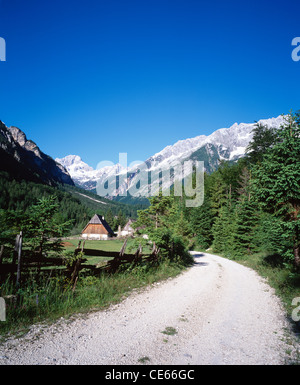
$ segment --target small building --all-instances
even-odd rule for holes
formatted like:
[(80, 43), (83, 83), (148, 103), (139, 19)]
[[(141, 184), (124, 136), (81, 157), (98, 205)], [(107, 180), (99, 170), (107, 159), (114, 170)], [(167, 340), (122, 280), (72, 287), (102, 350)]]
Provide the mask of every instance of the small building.
[(82, 232), (82, 238), (86, 239), (95, 240), (104, 240), (114, 236), (114, 233), (108, 224), (105, 220), (104, 217), (97, 214), (96, 213), (85, 227)]
[(121, 231), (121, 236), (132, 236), (134, 234), (135, 230), (132, 226), (132, 223), (135, 222), (131, 219), (130, 218), (124, 227)]

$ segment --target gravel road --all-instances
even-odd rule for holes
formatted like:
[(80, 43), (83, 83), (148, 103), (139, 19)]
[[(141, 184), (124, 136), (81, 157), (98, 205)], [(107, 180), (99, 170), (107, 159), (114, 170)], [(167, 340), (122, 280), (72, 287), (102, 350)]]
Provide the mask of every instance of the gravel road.
[(252, 270), (234, 262), (217, 256), (203, 253), (194, 253), (195, 265), (176, 278), (155, 284), (140, 292), (133, 293), (121, 303), (104, 310), (70, 320), (62, 320), (50, 326), (36, 325), (21, 339), (10, 339), (0, 346), (0, 364), (104, 364), (108, 365), (149, 363), (154, 364), (181, 365), (190, 364), (198, 365), (243, 364), (250, 365), (263, 364), (286, 364), (286, 351), (291, 349), (286, 337), (289, 326), (285, 318), (285, 313), (278, 299), (271, 288)]

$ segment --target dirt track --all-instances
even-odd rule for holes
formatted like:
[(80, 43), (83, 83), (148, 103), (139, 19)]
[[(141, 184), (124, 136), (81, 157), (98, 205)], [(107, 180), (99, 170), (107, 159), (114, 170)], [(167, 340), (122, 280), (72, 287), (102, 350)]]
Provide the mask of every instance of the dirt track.
[[(136, 364), (142, 363), (158, 364), (284, 364), (286, 351), (292, 348), (286, 344), (286, 338), (288, 325), (278, 298), (274, 294), (272, 289), (252, 270), (220, 257), (201, 253), (194, 253), (196, 265), (176, 278), (153, 286), (139, 293), (134, 293), (121, 303), (103, 311), (70, 321), (62, 320), (52, 326), (44, 328), (36, 326), (23, 339), (8, 341), (0, 347), (0, 364)], [(172, 328), (169, 335), (162, 333), (167, 327)]]

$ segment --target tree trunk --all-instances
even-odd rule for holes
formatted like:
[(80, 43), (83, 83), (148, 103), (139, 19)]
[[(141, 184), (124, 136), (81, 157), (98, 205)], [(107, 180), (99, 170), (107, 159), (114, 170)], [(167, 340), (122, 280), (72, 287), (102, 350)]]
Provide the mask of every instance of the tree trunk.
[(299, 272), (300, 269), (300, 249), (299, 251), (300, 247), (297, 245), (295, 246), (294, 247), (294, 260), (296, 268)]

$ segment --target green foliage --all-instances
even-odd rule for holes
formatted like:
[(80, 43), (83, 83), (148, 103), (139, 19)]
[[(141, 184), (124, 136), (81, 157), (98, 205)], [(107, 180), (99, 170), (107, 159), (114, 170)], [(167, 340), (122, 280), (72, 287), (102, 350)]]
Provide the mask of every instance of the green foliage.
[(226, 197), (227, 187), (225, 182), (220, 172), (218, 171), (217, 171), (211, 175), (210, 179), (210, 199), (212, 212), (214, 216), (219, 216), (222, 207), (226, 202)]
[(77, 253), (77, 254), (72, 251), (64, 251), (63, 254), (64, 262), (66, 267), (72, 267), (74, 264), (76, 262), (84, 257), (84, 253), (82, 252)]
[(250, 254), (254, 252), (256, 248), (253, 237), (256, 226), (258, 220), (256, 211), (255, 206), (252, 201), (247, 200), (237, 205), (236, 210), (236, 216), (234, 229), (232, 242), (233, 246), (233, 252), (234, 256), (240, 256), (246, 254)]
[[(4, 211), (6, 216), (16, 217), (20, 218), (20, 214), (15, 215), (15, 213), (20, 213), (27, 214), (32, 206), (40, 199), (45, 197), (46, 198), (55, 195), (58, 205), (58, 210), (56, 214), (57, 223), (63, 223), (69, 220), (73, 220), (73, 229), (77, 228), (80, 232), (86, 223), (95, 212), (91, 211), (76, 198), (69, 193), (60, 189), (45, 185), (26, 181), (25, 180), (19, 181), (13, 180), (7, 173), (0, 172), (0, 210)], [(16, 219), (12, 219), (11, 223), (16, 223)]]
[(207, 249), (211, 245), (213, 240), (213, 236), (212, 227), (214, 219), (213, 213), (209, 199), (205, 198), (202, 206), (190, 209), (190, 220), (192, 232), (196, 239), (196, 246), (200, 247), (200, 249)]
[(113, 214), (111, 209), (110, 209), (106, 212), (105, 217), (105, 219), (109, 226), (112, 228), (114, 224), (114, 219)]
[(142, 211), (138, 211), (138, 218), (134, 225), (135, 228), (141, 228), (140, 232), (147, 234), (152, 242), (154, 242), (159, 247), (161, 255), (165, 258), (172, 260), (178, 259), (185, 263), (191, 263), (191, 257), (187, 250), (188, 244), (188, 238), (190, 235), (190, 227), (188, 222), (182, 209), (182, 203), (180, 200), (176, 200), (173, 196), (163, 196), (161, 192), (160, 195), (150, 198), (150, 207), (147, 209)]
[[(289, 247), (288, 242), (283, 238), (282, 229), (282, 224), (280, 219), (276, 217), (269, 213), (260, 212), (257, 225), (253, 233), (253, 242), (256, 246), (257, 251), (265, 253), (269, 255), (273, 255), (278, 254), (282, 255)], [(283, 263), (283, 259), (281, 256), (281, 260)]]
[(37, 204), (31, 206), (27, 214), (23, 219), (21, 224), (23, 232), (24, 239), (31, 250), (42, 255), (45, 253), (53, 252), (57, 253), (62, 250), (60, 237), (61, 237), (65, 234), (72, 224), (71, 220), (61, 223), (56, 216), (59, 206), (56, 196), (51, 196), (49, 197), (44, 197), (38, 200)]
[(292, 253), (294, 257), (294, 262), (298, 269), (300, 269), (300, 220), (299, 216), (300, 206), (300, 137), (299, 114), (290, 115), (286, 123), (278, 132), (278, 138), (273, 147), (266, 152), (261, 161), (253, 170), (254, 185), (254, 193), (263, 210), (272, 214), (280, 223), (284, 244), (286, 241), (291, 245), (283, 253), (287, 260), (290, 260)]
[[(79, 235), (86, 224), (94, 214), (104, 215), (106, 220), (108, 219), (110, 224), (112, 216), (112, 228), (117, 231), (119, 221), (114, 222), (114, 216), (122, 217), (122, 223), (126, 222), (128, 217), (136, 218), (137, 209), (147, 207), (141, 204), (133, 206), (108, 200), (91, 193), (72, 186), (60, 186), (55, 188), (50, 186), (23, 180), (15, 180), (8, 174), (4, 172), (0, 172), (0, 227), (4, 220), (12, 223), (16, 223), (16, 216), (20, 219), (20, 214), (15, 215), (15, 213), (27, 213), (30, 207), (43, 197), (49, 197), (55, 194), (58, 205), (58, 209), (55, 215), (57, 223), (63, 223), (72, 219), (72, 225), (67, 235)], [(6, 213), (1, 215), (1, 210)], [(14, 232), (19, 231), (19, 226)], [(8, 217), (12, 218), (11, 222)], [(113, 228), (115, 223), (116, 228)], [(2, 235), (5, 236), (2, 230)]]
[(126, 218), (122, 210), (119, 210), (116, 223), (117, 228), (119, 226), (121, 226), (122, 229), (125, 225), (127, 221), (126, 222)]
[(250, 163), (255, 164), (262, 161), (264, 156), (269, 149), (276, 143), (278, 133), (277, 129), (273, 128), (269, 128), (260, 123), (256, 123), (255, 127), (252, 132), (253, 132), (253, 139), (249, 144), (246, 150), (247, 156)]
[(212, 246), (215, 251), (223, 253), (226, 256), (231, 256), (233, 252), (233, 242), (235, 230), (236, 223), (235, 222), (234, 212), (229, 206), (225, 205), (220, 209), (219, 217), (218, 215), (215, 222), (212, 227), (213, 233), (214, 238)]
[(37, 203), (30, 206), (25, 212), (19, 211), (12, 212), (10, 211), (0, 210), (0, 241), (7, 246), (13, 248), (16, 234), (22, 231), (23, 235), (23, 246), (28, 251), (37, 253), (41, 255), (46, 254), (50, 252), (54, 252), (58, 253), (62, 250), (60, 237), (66, 234), (72, 224), (72, 220), (62, 222), (62, 220), (58, 212), (59, 204), (56, 196), (50, 196), (39, 199)]

